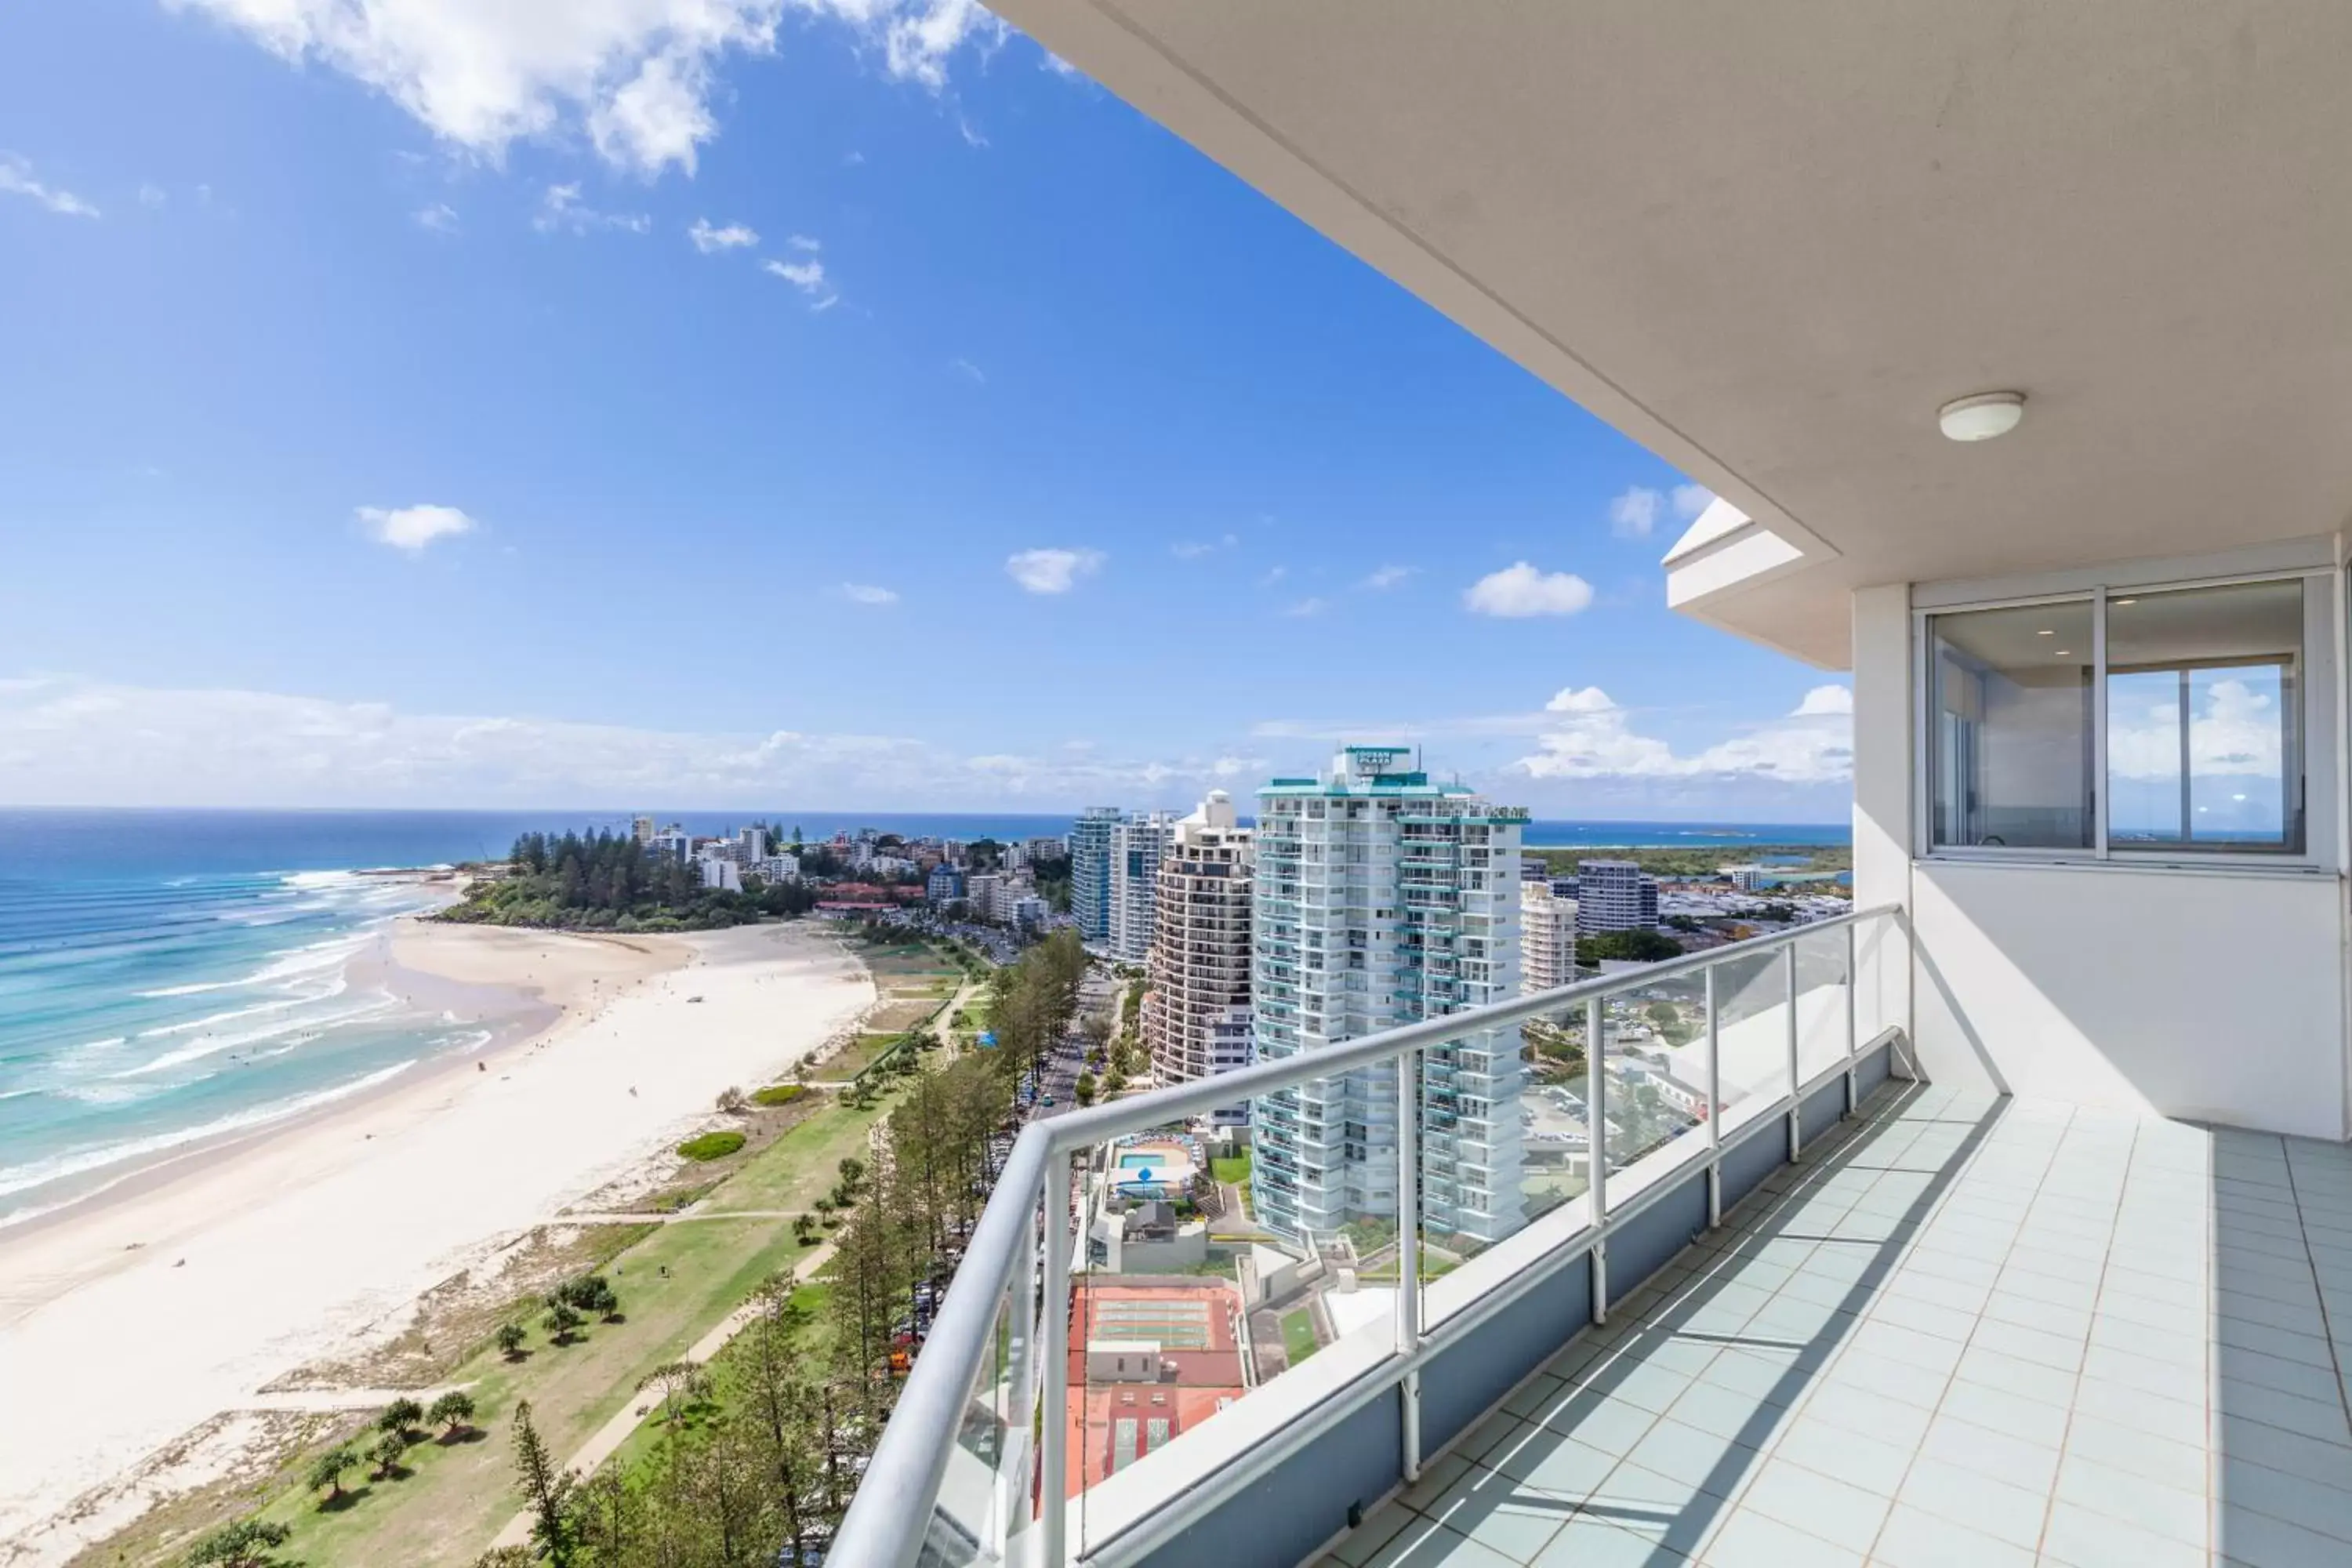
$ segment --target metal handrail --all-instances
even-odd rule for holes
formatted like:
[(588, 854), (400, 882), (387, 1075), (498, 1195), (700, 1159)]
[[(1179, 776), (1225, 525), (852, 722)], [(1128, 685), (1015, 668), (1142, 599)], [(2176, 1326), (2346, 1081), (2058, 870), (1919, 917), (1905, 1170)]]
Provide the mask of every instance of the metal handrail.
[[(1055, 1220), (1046, 1177), (1069, 1169), (1067, 1155), (1121, 1135), (1196, 1117), (1244, 1100), (1381, 1063), (1468, 1033), (1505, 1027), (1747, 957), (1780, 952), (1809, 936), (1901, 911), (1891, 902), (1853, 910), (1801, 927), (1412, 1024), (1034, 1122), (1020, 1133), (835, 1538), (830, 1556), (862, 1568), (913, 1568), (927, 1535), (963, 1413), (994, 1338), (996, 1312), (1019, 1266), (1034, 1262), (1026, 1228), (1045, 1205), (1049, 1243)], [(1060, 1498), (1040, 1499), (1040, 1527), (1049, 1538), (1059, 1538)], [(1050, 1443), (1066, 1417), (1048, 1410), (1044, 1432)], [(1051, 1365), (1043, 1368), (1048, 1389), (1061, 1384)], [(1849, 963), (1848, 989), (1858, 982)], [(1057, 1305), (1045, 1302), (1049, 1324)]]

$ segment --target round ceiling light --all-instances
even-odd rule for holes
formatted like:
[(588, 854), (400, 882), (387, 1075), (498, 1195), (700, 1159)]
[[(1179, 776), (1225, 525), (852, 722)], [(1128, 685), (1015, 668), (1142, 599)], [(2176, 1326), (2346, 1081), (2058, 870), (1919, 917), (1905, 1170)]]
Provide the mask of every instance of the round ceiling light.
[(1992, 392), (1959, 398), (1942, 406), (1937, 413), (1942, 434), (1957, 442), (1975, 442), (1997, 437), (2014, 429), (2021, 421), (2025, 400), (2023, 394), (2013, 392)]

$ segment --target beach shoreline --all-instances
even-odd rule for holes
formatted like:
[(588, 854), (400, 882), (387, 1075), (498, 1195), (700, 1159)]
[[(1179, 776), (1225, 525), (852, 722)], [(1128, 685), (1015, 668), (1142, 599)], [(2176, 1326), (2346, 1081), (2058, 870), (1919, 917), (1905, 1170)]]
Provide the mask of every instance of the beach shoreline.
[(654, 937), (437, 923), (413, 914), (398, 917), (352, 962), (352, 983), (383, 985), (409, 1005), (487, 1029), (478, 1047), (440, 1051), (350, 1097), (167, 1153), (85, 1195), (0, 1230), (0, 1380), (19, 1405), (61, 1415), (0, 1432), (0, 1564), (59, 1563), (152, 1500), (130, 1482), (162, 1450), (305, 1364), (350, 1358), (406, 1321), (418, 1297), (461, 1272), (491, 1268), (499, 1250), (587, 1194), (664, 1164), (675, 1138), (709, 1118), (719, 1089), (772, 1081), (873, 1001), (872, 979), (828, 931), (799, 922)]

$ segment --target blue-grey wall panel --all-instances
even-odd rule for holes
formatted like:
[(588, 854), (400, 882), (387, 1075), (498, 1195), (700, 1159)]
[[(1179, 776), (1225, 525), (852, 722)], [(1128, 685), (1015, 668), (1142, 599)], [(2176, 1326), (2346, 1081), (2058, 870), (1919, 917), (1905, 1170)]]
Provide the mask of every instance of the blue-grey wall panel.
[(1351, 1502), (1368, 1511), (1400, 1481), (1402, 1470), (1401, 1394), (1391, 1387), (1225, 1502), (1187, 1526), (1181, 1534), (1142, 1560), (1149, 1568), (1240, 1568), (1246, 1564), (1284, 1564), (1302, 1562), (1350, 1523), (1347, 1514)]
[(1608, 1295), (1612, 1305), (1641, 1285), (1652, 1274), (1676, 1257), (1706, 1226), (1706, 1188), (1704, 1170), (1677, 1178), (1673, 1190), (1661, 1195), (1612, 1235), (1608, 1249)]
[(1423, 1454), (1435, 1455), (1590, 1323), (1591, 1290), (1589, 1257), (1581, 1255), (1520, 1300), (1485, 1322), (1424, 1369), (1420, 1385)]

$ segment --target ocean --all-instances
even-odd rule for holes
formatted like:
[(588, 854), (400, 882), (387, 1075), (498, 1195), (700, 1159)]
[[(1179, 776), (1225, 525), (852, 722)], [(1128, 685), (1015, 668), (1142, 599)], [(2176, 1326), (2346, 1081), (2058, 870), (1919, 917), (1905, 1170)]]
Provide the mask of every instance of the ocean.
[[(0, 808), (0, 1226), (56, 1205), (176, 1147), (289, 1116), (384, 1082), (436, 1054), (478, 1047), (484, 1032), (410, 1009), (380, 984), (354, 979), (348, 967), (392, 918), (425, 906), (432, 896), (414, 884), (356, 874), (499, 856), (523, 831), (627, 827), (626, 812), (73, 810)], [(814, 840), (856, 827), (968, 839), (1059, 836), (1069, 829), (1068, 815), (657, 812), (699, 833), (724, 831), (761, 817)], [(1844, 826), (1559, 822), (1531, 823), (1528, 845), (1749, 848), (1847, 843)]]

